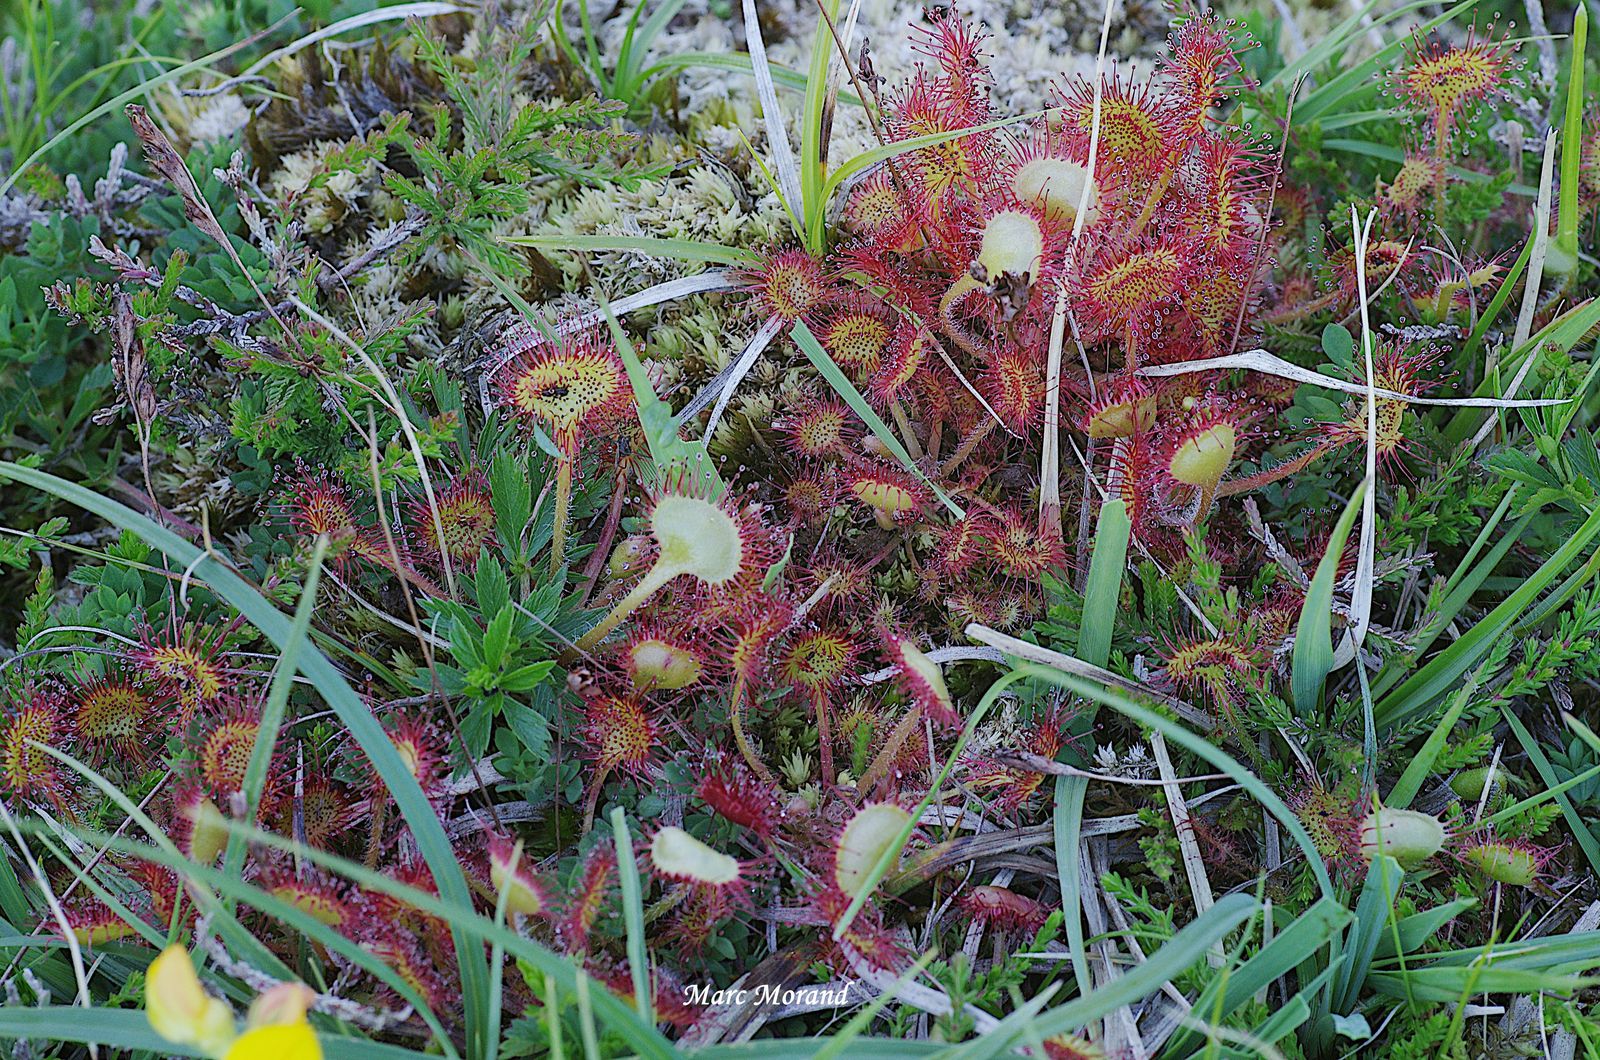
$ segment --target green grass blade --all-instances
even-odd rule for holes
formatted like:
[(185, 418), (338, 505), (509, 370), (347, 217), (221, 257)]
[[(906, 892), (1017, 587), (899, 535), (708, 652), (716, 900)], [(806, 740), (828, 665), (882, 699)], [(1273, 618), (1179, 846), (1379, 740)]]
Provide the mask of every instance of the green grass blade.
[(822, 227), (826, 222), (827, 206), (844, 183), (880, 163), (915, 150), (935, 146), (971, 135), (998, 129), (1021, 122), (1030, 121), (1042, 115), (1041, 110), (968, 128), (925, 134), (873, 148), (849, 159), (828, 175), (821, 191), (821, 206), (810, 220), (815, 229), (806, 233), (807, 245), (820, 246), (823, 242)]
[[(1210, 909), (1180, 930), (1143, 963), (1090, 993), (1041, 1014), (1029, 1027), (1029, 1032), (1042, 1039), (1058, 1034), (1075, 1032), (1086, 1024), (1120, 1007), (1135, 1003), (1150, 995), (1181, 972), (1202, 959), (1215, 943), (1259, 912), (1260, 904), (1250, 894), (1234, 893), (1223, 897)], [(987, 1039), (979, 1039), (973, 1046), (983, 1045)], [(956, 1050), (951, 1055), (960, 1056), (963, 1052)]]
[[(1353, 101), (1368, 93), (1377, 91), (1373, 74), (1396, 66), (1402, 52), (1412, 38), (1406, 35), (1396, 35), (1394, 39), (1360, 62), (1350, 64), (1295, 106), (1294, 117), (1296, 124), (1306, 124), (1331, 111), (1349, 108)], [(1423, 37), (1476, 5), (1479, 0), (1461, 0), (1417, 28), (1416, 35)], [(1373, 24), (1381, 24), (1400, 15), (1404, 9), (1375, 20)], [(1421, 8), (1423, 4), (1413, 4), (1412, 8)]]
[(957, 518), (965, 518), (966, 512), (951, 499), (941, 487), (926, 475), (911, 457), (892, 430), (884, 422), (827, 353), (803, 321), (796, 321), (791, 331), (792, 338), (824, 379), (868, 426), (873, 433), (907, 470), (924, 483)]
[[(722, 70), (753, 76), (751, 61), (747, 53), (721, 53), (685, 52), (663, 58), (646, 69), (640, 76), (640, 84), (646, 84), (657, 77), (680, 70), (698, 68)], [(769, 61), (769, 71), (776, 87), (802, 93), (806, 91), (809, 83), (805, 74), (773, 63)], [(861, 106), (861, 100), (853, 92), (841, 91), (837, 99), (853, 106)]]
[(1057, 776), (1054, 797), (1053, 832), (1057, 868), (1069, 953), (1080, 994), (1087, 994), (1092, 987), (1087, 955), (1081, 909), (1081, 826), (1088, 779), (1081, 776)]
[(195, 60), (159, 74), (93, 108), (58, 132), (26, 158), (14, 166), (10, 173), (0, 184), (0, 196), (4, 196), (33, 164), (60, 144), (99, 118), (140, 98), (161, 85), (221, 62), (252, 44), (257, 38), (273, 31), (288, 21), (287, 16), (255, 38), (246, 38)]
[(641, 880), (625, 812), (621, 807), (615, 807), (610, 816), (614, 837), (626, 932), (626, 941), (635, 1005), (641, 1019), (648, 1023), (654, 1023), (645, 930)]
[[(244, 820), (255, 820), (295, 676), (299, 672), (298, 659), (302, 646), (310, 643), (308, 638), (321, 573), (329, 542), (325, 535), (319, 535), (314, 543), (313, 553), (290, 630), (288, 645), (283, 650), (271, 680), (261, 714), (255, 742), (247, 766), (242, 791), (245, 797)], [(246, 850), (243, 839), (230, 835), (224, 858), (224, 866), (230, 871), (240, 871)]]
[(1375, 717), (1380, 726), (1391, 727), (1406, 719), (1455, 687), (1462, 676), (1486, 654), (1496, 641), (1534, 602), (1539, 593), (1558, 578), (1567, 566), (1587, 551), (1591, 543), (1600, 533), (1600, 509), (1596, 509), (1547, 560), (1498, 606), (1463, 635), (1375, 705)]
[(825, 180), (823, 158), (824, 117), (828, 102), (828, 70), (836, 49), (828, 21), (836, 17), (839, 0), (819, 0), (808, 75), (801, 121), (800, 168), (801, 214), (809, 251), (820, 256), (826, 249), (820, 242), (812, 242), (814, 236), (819, 239), (825, 232), (825, 213), (827, 200), (824, 195)]
[[(1511, 707), (1502, 708), (1502, 714), (1523, 748), (1547, 789), (1559, 787), (1558, 778), (1538, 741)], [(1596, 839), (1588, 823), (1565, 793), (1561, 791), (1555, 797), (1570, 830), (1589, 863), (1593, 872), (1600, 874), (1600, 840)]]
[(1373, 973), (1367, 978), (1370, 985), (1377, 993), (1400, 999), (1453, 1003), (1473, 994), (1550, 994), (1567, 997), (1600, 981), (1578, 975), (1489, 967), (1427, 967)]
[(932, 961), (937, 951), (930, 950), (922, 955), (891, 984), (857, 1012), (842, 1028), (828, 1036), (825, 1044), (813, 1054), (813, 1060), (832, 1060), (843, 1055), (848, 1048), (858, 1039), (873, 1019), (897, 997), (897, 987), (914, 980)]
[(1353, 1011), (1356, 1007), (1364, 981), (1379, 943), (1393, 920), (1394, 902), (1404, 878), (1404, 872), (1394, 858), (1380, 854), (1370, 865), (1355, 911), (1355, 921), (1343, 952), (1348, 959), (1335, 977), (1333, 995), (1335, 1010), (1341, 1013)]
[(1369, 484), (1363, 483), (1351, 496), (1330, 537), (1323, 557), (1309, 586), (1299, 619), (1292, 654), (1291, 686), (1295, 708), (1301, 717), (1308, 717), (1320, 708), (1327, 674), (1333, 669), (1335, 658), (1331, 635), (1332, 600), (1339, 560)]
[(594, 291), (627, 373), (635, 397), (635, 413), (645, 437), (649, 454), (658, 476), (675, 467), (692, 472), (696, 480), (708, 488), (713, 499), (725, 494), (726, 485), (719, 475), (703, 441), (682, 439), (679, 432), (680, 421), (666, 402), (657, 396), (634, 346), (612, 311), (610, 303), (599, 289)]
[(682, 8), (686, 0), (663, 0), (641, 25), (639, 20), (645, 6), (645, 0), (640, 0), (629, 22), (619, 53), (619, 61), (613, 76), (612, 95), (631, 104), (643, 81), (639, 79), (639, 73), (649, 48), (661, 32)]
[[(1334, 899), (1323, 898), (1314, 904), (1250, 958), (1223, 977), (1214, 978), (1193, 1005), (1193, 1011), (1213, 1020), (1226, 1018), (1262, 989), (1308, 960), (1350, 922), (1352, 914)], [(1195, 1044), (1196, 1030), (1185, 1029), (1176, 1032), (1166, 1048), (1167, 1056), (1181, 1055)]]
[[(1374, 692), (1381, 697), (1414, 670), (1415, 663), (1432, 645), (1437, 638), (1461, 612), (1533, 522), (1533, 516), (1529, 515), (1518, 521), (1500, 538), (1487, 556), (1480, 562), (1466, 571), (1462, 580), (1450, 587), (1438, 610), (1418, 633), (1406, 652), (1390, 660), (1374, 683)], [(1456, 574), (1464, 573), (1459, 567)], [(1512, 498), (1508, 492), (1507, 503)]]
[(1420, 750), (1408, 763), (1401, 777), (1393, 786), (1383, 804), (1397, 810), (1407, 808), (1417, 795), (1453, 731), (1455, 725), (1478, 686), (1478, 677), (1474, 674), (1453, 696), (1449, 705)]
[(1093, 546), (1089, 574), (1085, 584), (1084, 603), (1076, 654), (1079, 659), (1103, 668), (1108, 660), (1126, 562), (1127, 550), (1131, 535), (1131, 525), (1124, 502), (1119, 499), (1105, 504), (1101, 511)]
[(1413, 952), (1428, 941), (1446, 924), (1463, 913), (1479, 905), (1477, 899), (1463, 898), (1401, 918), (1395, 923), (1395, 931), (1383, 933), (1373, 957), (1376, 962), (1396, 956), (1396, 935), (1402, 951), (1408, 954)]
[(1546, 267), (1562, 273), (1569, 272), (1577, 266), (1579, 249), (1578, 237), (1579, 221), (1578, 197), (1580, 182), (1580, 165), (1584, 148), (1585, 114), (1584, 88), (1588, 13), (1585, 0), (1578, 0), (1574, 14), (1566, 103), (1562, 133), (1557, 228), (1556, 235)]

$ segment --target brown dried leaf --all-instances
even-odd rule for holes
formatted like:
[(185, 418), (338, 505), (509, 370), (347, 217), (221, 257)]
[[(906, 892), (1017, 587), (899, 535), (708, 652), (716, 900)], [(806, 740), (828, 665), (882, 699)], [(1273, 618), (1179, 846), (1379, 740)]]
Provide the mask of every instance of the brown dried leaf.
[(132, 308), (131, 299), (123, 292), (119, 292), (115, 301), (115, 313), (112, 321), (113, 353), (113, 367), (116, 380), (143, 433), (148, 430), (158, 411), (157, 397), (149, 378), (149, 368), (142, 339), (138, 331), (138, 320)]
[(231, 249), (220, 225), (182, 159), (168, 139), (148, 116), (144, 107), (138, 104), (128, 104), (126, 113), (140, 140), (147, 161), (171, 183), (182, 199), (185, 217), (225, 248)]

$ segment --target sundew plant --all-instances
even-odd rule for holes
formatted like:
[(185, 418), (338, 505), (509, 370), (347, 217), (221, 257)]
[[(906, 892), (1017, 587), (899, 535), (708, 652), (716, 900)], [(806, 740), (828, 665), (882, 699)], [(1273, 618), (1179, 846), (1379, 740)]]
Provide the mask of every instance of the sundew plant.
[(1600, 109), (1585, 5), (1245, 0), (1220, 6), (801, 0), (415, 0), (17, 1), (0, 10), (0, 1043), (11, 1056), (308, 1060), (887, 1057), (1247, 1058), (1600, 1056)]

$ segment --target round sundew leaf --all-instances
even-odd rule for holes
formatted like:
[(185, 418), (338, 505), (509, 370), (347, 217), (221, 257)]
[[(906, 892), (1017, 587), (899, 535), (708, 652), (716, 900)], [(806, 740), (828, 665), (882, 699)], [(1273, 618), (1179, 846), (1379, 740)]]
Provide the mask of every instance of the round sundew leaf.
[(672, 879), (718, 887), (736, 883), (740, 877), (740, 868), (737, 860), (710, 847), (680, 828), (667, 826), (657, 833), (651, 843), (651, 856), (653, 864), (662, 875)]
[[(1019, 199), (1041, 208), (1049, 220), (1069, 223), (1075, 219), (1089, 174), (1086, 167), (1064, 159), (1041, 157), (1031, 160), (1019, 167), (1012, 179), (1012, 189)], [(1084, 223), (1093, 223), (1097, 216), (1098, 191), (1091, 191)]]
[(991, 281), (1005, 274), (1038, 277), (1040, 270), (1044, 246), (1043, 235), (1038, 220), (1023, 210), (1004, 210), (989, 219), (984, 229), (977, 263)]
[(679, 646), (657, 638), (648, 638), (633, 644), (629, 650), (629, 666), (635, 687), (641, 691), (671, 691), (683, 689), (697, 682), (703, 674), (702, 662), (692, 653)]
[(744, 550), (737, 518), (712, 501), (699, 498), (669, 494), (658, 499), (651, 514), (651, 531), (659, 549), (658, 565), (664, 570), (690, 574), (709, 584), (724, 584), (739, 573)]
[(1174, 453), (1170, 462), (1170, 472), (1177, 481), (1193, 486), (1212, 486), (1219, 482), (1233, 458), (1237, 443), (1237, 433), (1229, 423), (1218, 423), (1185, 440)]
[(1438, 852), (1445, 842), (1446, 834), (1443, 824), (1434, 816), (1419, 811), (1382, 807), (1367, 815), (1362, 823), (1360, 838), (1362, 856), (1369, 861), (1381, 854), (1395, 858), (1403, 868), (1413, 869)]
[(1470, 847), (1462, 852), (1462, 857), (1491, 880), (1513, 886), (1529, 887), (1537, 878), (1540, 866), (1538, 856), (1530, 850), (1505, 842), (1489, 842)]
[(908, 674), (924, 685), (942, 707), (954, 713), (954, 704), (944, 680), (940, 666), (907, 639), (902, 638), (899, 642), (900, 661)]
[(857, 812), (846, 826), (837, 843), (835, 871), (835, 883), (845, 895), (855, 899), (866, 884), (872, 868), (896, 840), (911, 816), (907, 810), (890, 803), (880, 803), (867, 806)]
[(528, 873), (528, 861), (517, 845), (495, 845), (490, 848), (490, 877), (496, 892), (505, 892), (505, 909), (510, 913), (528, 916), (538, 915), (548, 911), (548, 904), (543, 893)]
[(228, 825), (220, 810), (210, 798), (203, 798), (183, 811), (190, 818), (191, 828), (189, 843), (189, 855), (196, 861), (205, 865), (211, 865), (227, 846)]

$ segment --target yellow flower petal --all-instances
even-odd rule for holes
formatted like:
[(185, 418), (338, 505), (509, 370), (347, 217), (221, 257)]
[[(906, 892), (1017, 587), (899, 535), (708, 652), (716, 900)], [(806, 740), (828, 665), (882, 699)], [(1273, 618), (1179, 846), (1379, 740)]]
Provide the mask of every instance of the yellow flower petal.
[(266, 1026), (299, 1024), (305, 1021), (307, 1010), (316, 996), (308, 987), (296, 982), (285, 982), (273, 987), (257, 997), (250, 1007), (247, 1020), (247, 1027), (252, 1029)]
[(194, 1045), (207, 1052), (221, 1052), (234, 1037), (234, 1022), (231, 1009), (222, 1001), (207, 994), (199, 981), (188, 953), (180, 945), (167, 948), (149, 967), (146, 982), (146, 1003), (147, 1017), (153, 1029), (164, 1038), (179, 1044)]
[(238, 1038), (223, 1056), (223, 1060), (322, 1060), (323, 1052), (313, 1030), (307, 1023), (301, 1022), (296, 1024), (263, 1026), (250, 1031)]

